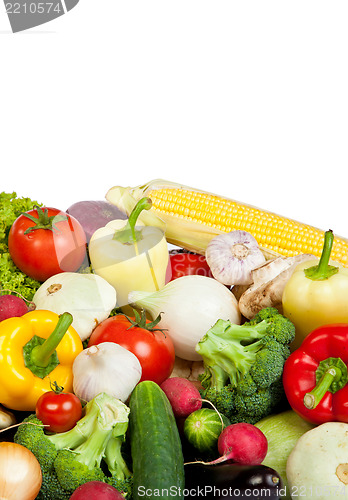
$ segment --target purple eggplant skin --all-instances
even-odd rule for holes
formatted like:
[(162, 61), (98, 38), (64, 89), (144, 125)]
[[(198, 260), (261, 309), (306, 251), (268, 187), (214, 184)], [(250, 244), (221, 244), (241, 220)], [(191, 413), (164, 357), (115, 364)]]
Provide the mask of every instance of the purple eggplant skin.
[(89, 242), (92, 235), (96, 230), (105, 226), (109, 221), (120, 219), (125, 220), (129, 217), (114, 205), (106, 201), (100, 200), (90, 200), (86, 201), (80, 201), (71, 205), (65, 212), (69, 214), (79, 221), (83, 228), (86, 234), (87, 242)]
[(201, 498), (203, 500), (230, 500), (235, 499), (262, 500), (266, 499), (279, 500), (284, 494), (283, 484), (280, 475), (272, 468), (262, 465), (240, 465), (230, 462), (211, 465), (196, 462), (196, 463), (185, 463), (185, 485), (186, 493), (185, 500)]

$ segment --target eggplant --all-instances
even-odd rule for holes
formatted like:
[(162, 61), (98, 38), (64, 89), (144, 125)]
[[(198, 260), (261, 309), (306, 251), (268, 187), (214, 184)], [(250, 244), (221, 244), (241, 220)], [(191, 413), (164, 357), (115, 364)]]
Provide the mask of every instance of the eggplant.
[(185, 499), (196, 499), (200, 497), (205, 500), (219, 500), (246, 499), (250, 500), (279, 499), (284, 495), (283, 484), (280, 475), (272, 468), (262, 465), (239, 465), (231, 462), (227, 462), (211, 465), (199, 462), (185, 463), (185, 484), (186, 494)]

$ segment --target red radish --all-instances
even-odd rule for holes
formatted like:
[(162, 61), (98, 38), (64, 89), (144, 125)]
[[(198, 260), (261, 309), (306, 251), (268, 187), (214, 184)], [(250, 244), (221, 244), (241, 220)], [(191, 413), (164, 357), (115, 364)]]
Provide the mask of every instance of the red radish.
[(90, 481), (78, 487), (73, 493), (70, 498), (70, 500), (124, 500), (125, 498), (117, 489), (106, 483), (99, 481)]
[(248, 423), (236, 423), (225, 427), (221, 433), (218, 440), (218, 450), (221, 456), (208, 464), (217, 464), (229, 460), (241, 465), (260, 465), (263, 461), (267, 453), (268, 447), (268, 442), (266, 437), (260, 429), (253, 425)]
[(18, 317), (23, 315), (28, 312), (28, 306), (25, 301), (21, 298), (17, 296), (9, 294), (4, 295), (0, 295), (0, 321), (13, 317)]
[(174, 415), (177, 418), (186, 417), (194, 411), (200, 409), (202, 405), (202, 400), (198, 388), (190, 381), (181, 377), (173, 377), (165, 380), (160, 386), (166, 395), (172, 407)]

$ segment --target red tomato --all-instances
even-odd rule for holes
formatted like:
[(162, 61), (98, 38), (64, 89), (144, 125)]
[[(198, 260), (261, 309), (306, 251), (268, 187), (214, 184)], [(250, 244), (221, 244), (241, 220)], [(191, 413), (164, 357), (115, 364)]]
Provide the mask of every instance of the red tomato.
[(167, 275), (167, 281), (171, 281), (177, 278), (188, 275), (201, 275), (211, 277), (213, 277), (209, 266), (204, 256), (195, 253), (179, 250), (181, 251), (176, 251), (170, 254), (170, 258)]
[(16, 266), (23, 272), (32, 278), (42, 282), (54, 275), (66, 271), (75, 272), (82, 264), (86, 256), (86, 235), (80, 223), (73, 217), (57, 209), (47, 207), (34, 209), (19, 216), (12, 225), (9, 233), (8, 244), (10, 255)]
[[(151, 331), (139, 326), (132, 326), (130, 322), (124, 314), (117, 314), (101, 322), (93, 331), (89, 340), (88, 347), (104, 342), (113, 342), (118, 344), (130, 351), (138, 358), (142, 368), (142, 374), (141, 381), (146, 380), (151, 380), (159, 384), (169, 377), (174, 367), (175, 353), (173, 343), (170, 337), (165, 332), (159, 331)], [(150, 324), (149, 319), (145, 323)]]
[(48, 391), (40, 396), (36, 404), (36, 416), (45, 425), (47, 425), (46, 429), (52, 432), (64, 432), (73, 428), (78, 420), (82, 417), (82, 406), (80, 400), (75, 394), (62, 392)]

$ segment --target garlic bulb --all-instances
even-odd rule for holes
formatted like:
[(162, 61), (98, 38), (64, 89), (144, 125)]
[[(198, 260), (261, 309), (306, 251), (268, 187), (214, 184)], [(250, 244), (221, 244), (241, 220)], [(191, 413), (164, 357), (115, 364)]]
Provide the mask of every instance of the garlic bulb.
[(134, 354), (118, 344), (111, 342), (104, 342), (85, 349), (75, 358), (73, 365), (73, 388), (74, 392), (80, 399), (88, 402), (94, 398), (99, 393), (104, 392), (118, 399), (123, 402), (127, 400), (134, 388), (141, 379), (142, 371), (141, 365), (138, 359)]
[(214, 278), (225, 285), (248, 285), (252, 283), (252, 278), (251, 271), (265, 262), (265, 257), (260, 249), (256, 240), (250, 233), (240, 230), (236, 230), (231, 232), (214, 237), (209, 243), (207, 247), (205, 256)]

